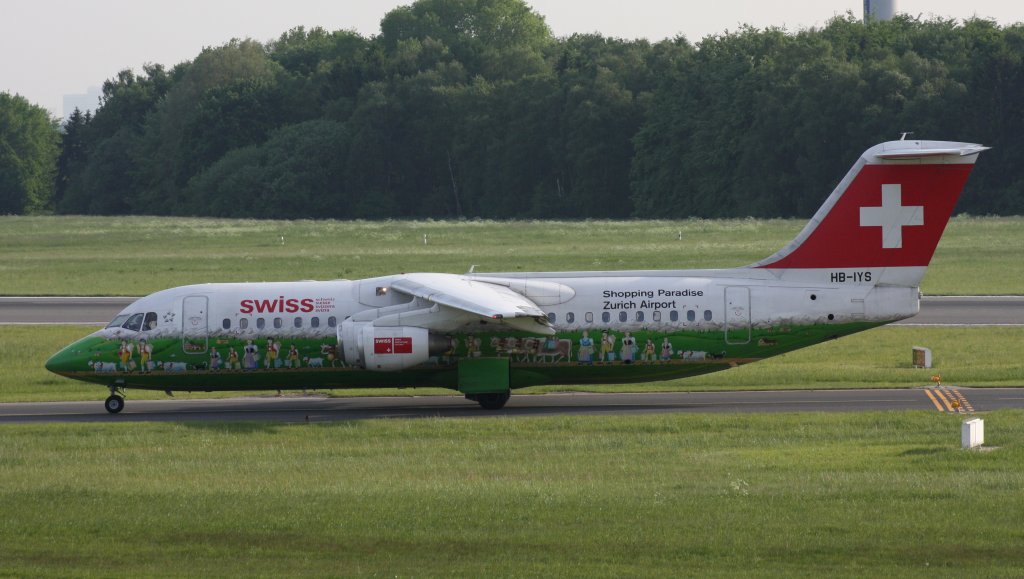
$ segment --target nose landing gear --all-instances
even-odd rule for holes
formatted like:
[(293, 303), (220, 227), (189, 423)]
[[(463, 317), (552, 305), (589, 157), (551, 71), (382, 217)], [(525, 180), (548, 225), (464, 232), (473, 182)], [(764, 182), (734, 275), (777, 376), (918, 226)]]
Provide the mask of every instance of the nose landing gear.
[(123, 410), (125, 402), (123, 396), (119, 395), (117, 386), (113, 385), (109, 387), (110, 391), (110, 396), (104, 401), (104, 406), (107, 411), (112, 414), (116, 414)]

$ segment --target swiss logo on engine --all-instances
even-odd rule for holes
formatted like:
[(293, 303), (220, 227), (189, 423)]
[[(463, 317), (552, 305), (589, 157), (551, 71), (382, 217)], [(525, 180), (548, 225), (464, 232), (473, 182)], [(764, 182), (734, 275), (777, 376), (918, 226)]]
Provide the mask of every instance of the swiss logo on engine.
[(397, 337), (389, 338), (374, 338), (374, 354), (412, 354), (412, 337)]
[(393, 338), (374, 338), (374, 354), (389, 354), (393, 353)]

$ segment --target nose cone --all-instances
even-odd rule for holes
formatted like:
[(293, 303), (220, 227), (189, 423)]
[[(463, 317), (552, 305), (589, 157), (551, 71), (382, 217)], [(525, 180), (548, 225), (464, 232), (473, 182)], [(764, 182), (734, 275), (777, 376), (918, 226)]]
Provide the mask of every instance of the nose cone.
[(45, 368), (49, 371), (62, 376), (79, 377), (75, 375), (95, 369), (90, 363), (93, 356), (100, 355), (99, 351), (106, 340), (94, 334), (73, 343), (52, 355), (45, 363)]
[(72, 351), (74, 344), (59, 351), (51, 356), (45, 363), (45, 368), (49, 371), (61, 375), (66, 375), (71, 372), (75, 371), (77, 357)]

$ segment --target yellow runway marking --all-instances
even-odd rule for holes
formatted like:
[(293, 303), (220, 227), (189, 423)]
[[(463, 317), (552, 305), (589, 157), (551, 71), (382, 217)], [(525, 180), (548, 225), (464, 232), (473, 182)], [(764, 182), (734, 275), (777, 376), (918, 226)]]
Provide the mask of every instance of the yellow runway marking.
[(953, 406), (950, 403), (941, 390), (935, 388), (934, 393), (943, 403), (950, 413), (954, 412)]
[(964, 395), (960, 393), (956, 388), (951, 389), (951, 391), (961, 403), (961, 408), (966, 409), (967, 412), (974, 412), (973, 406), (969, 402)]
[(974, 413), (974, 408), (966, 398), (959, 390), (945, 386), (939, 386), (937, 387), (924, 389), (925, 393), (935, 406), (937, 410), (941, 412), (960, 413)]

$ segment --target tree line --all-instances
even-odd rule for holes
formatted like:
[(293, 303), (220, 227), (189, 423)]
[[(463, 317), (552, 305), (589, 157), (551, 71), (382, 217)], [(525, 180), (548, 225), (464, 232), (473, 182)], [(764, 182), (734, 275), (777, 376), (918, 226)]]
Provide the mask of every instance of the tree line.
[[(0, 212), (25, 213), (188, 215), (264, 218), (486, 218), (782, 217), (811, 215), (864, 148), (910, 130), (914, 138), (964, 140), (994, 146), (977, 168), (957, 210), (974, 214), (1024, 214), (1024, 106), (1024, 25), (1001, 26), (989, 20), (925, 20), (903, 16), (866, 25), (851, 15), (834, 19), (822, 28), (794, 32), (746, 27), (691, 43), (682, 37), (652, 43), (585, 34), (555, 39), (542, 17), (521, 0), (420, 0), (384, 15), (379, 34), (368, 38), (352, 31), (296, 28), (267, 43), (239, 39), (204, 50), (193, 60), (169, 68), (155, 63), (105, 81), (96, 114), (75, 112), (59, 126), (20, 97), (0, 96)], [(21, 123), (33, 136), (11, 146), (11, 118), (32, 119)]]

